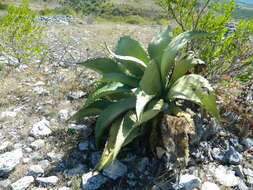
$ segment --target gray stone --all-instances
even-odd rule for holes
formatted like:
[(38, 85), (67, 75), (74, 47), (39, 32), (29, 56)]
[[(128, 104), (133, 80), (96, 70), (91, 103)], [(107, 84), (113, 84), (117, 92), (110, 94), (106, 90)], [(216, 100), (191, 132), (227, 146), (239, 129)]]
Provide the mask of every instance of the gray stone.
[(49, 125), (49, 121), (48, 121), (45, 119), (42, 120), (34, 124), (30, 133), (31, 135), (36, 137), (45, 136), (49, 136), (52, 132)]
[(38, 164), (45, 170), (46, 169), (50, 166), (50, 162), (47, 160), (41, 160)]
[(241, 177), (239, 178), (244, 178), (243, 167), (240, 165), (233, 167), (233, 171), (235, 171), (235, 175)]
[(245, 183), (241, 180), (240, 181), (240, 182), (238, 186), (239, 190), (249, 190), (249, 189)]
[(58, 188), (58, 190), (72, 190), (68, 187), (63, 186), (63, 187)]
[(59, 179), (57, 179), (59, 178), (55, 176), (52, 176), (48, 177), (38, 177), (36, 180), (39, 184), (44, 185), (52, 185), (52, 186), (56, 185)]
[(45, 141), (41, 139), (37, 139), (39, 140), (35, 140), (35, 141), (31, 143), (31, 147), (35, 149), (36, 150), (43, 147), (45, 145)]
[(67, 109), (63, 109), (59, 111), (59, 118), (62, 120), (67, 120), (69, 117), (69, 111)]
[(226, 155), (226, 153), (222, 151), (218, 148), (213, 148), (211, 153), (214, 159), (215, 159), (221, 162), (222, 163), (227, 163), (228, 161)]
[(86, 93), (82, 91), (77, 91), (75, 92), (71, 92), (69, 93), (69, 97), (73, 99), (79, 99), (86, 95)]
[(252, 138), (246, 137), (248, 138), (244, 138), (242, 141), (243, 145), (246, 145), (244, 146), (248, 149), (253, 149), (253, 138)]
[(26, 176), (22, 178), (15, 182), (16, 183), (11, 184), (11, 189), (14, 190), (24, 190), (28, 188), (34, 181), (34, 178), (31, 176)]
[(0, 176), (3, 176), (9, 174), (20, 162), (23, 156), (23, 154), (22, 149), (18, 149), (11, 152), (8, 152), (0, 155)]
[(5, 151), (11, 146), (11, 142), (7, 141), (5, 141), (1, 143), (0, 148), (0, 152)]
[(103, 169), (103, 174), (108, 177), (115, 180), (120, 177), (124, 176), (127, 172), (127, 168), (124, 164), (117, 160), (115, 160), (112, 164), (108, 166)]
[(42, 87), (38, 86), (36, 88), (35, 86), (32, 90), (35, 94), (42, 95), (48, 95), (49, 93), (50, 92)]
[(64, 155), (62, 154), (58, 154), (54, 152), (49, 152), (48, 154), (47, 152), (47, 157), (53, 161), (57, 161), (61, 160)]
[(228, 163), (236, 165), (240, 164), (240, 163), (242, 159), (242, 155), (240, 154), (231, 146), (228, 151), (227, 153), (226, 151), (226, 155), (228, 162)]
[(204, 182), (202, 185), (201, 190), (220, 190), (219, 186), (214, 183), (208, 182)]
[(89, 150), (89, 146), (90, 142), (88, 141), (83, 141), (85, 142), (80, 142), (78, 146), (79, 146), (79, 150), (82, 151), (84, 151)]
[(141, 159), (142, 160), (137, 163), (137, 168), (139, 172), (143, 173), (145, 170), (146, 172), (146, 170), (149, 165), (149, 159), (146, 157), (145, 157)]
[(29, 158), (32, 160), (37, 160), (41, 159), (42, 155), (38, 152), (35, 152), (31, 153)]
[(186, 174), (181, 176), (180, 175), (179, 185), (183, 187), (184, 190), (194, 190), (194, 188), (200, 188), (201, 184), (201, 180), (197, 177), (193, 175)]
[(26, 147), (25, 149), (24, 147), (24, 151), (27, 153), (31, 153), (33, 151), (30, 147)]
[(69, 130), (77, 130), (77, 131), (81, 130), (85, 130), (89, 127), (83, 124), (70, 124), (68, 127)]
[(43, 168), (39, 165), (31, 165), (28, 169), (28, 175), (32, 176), (37, 177), (43, 176), (44, 172)]
[(6, 188), (7, 189), (9, 187), (11, 183), (9, 179), (4, 179), (6, 180), (0, 180), (0, 187)]
[(235, 176), (235, 172), (228, 170), (223, 166), (221, 165), (219, 166), (217, 166), (219, 167), (215, 169), (215, 177), (218, 182), (222, 185), (227, 186), (225, 187), (230, 187), (237, 186), (239, 184), (240, 180), (241, 179)]
[(87, 166), (82, 164), (78, 164), (77, 166), (67, 171), (68, 174), (71, 175), (75, 175), (73, 176), (78, 175), (88, 172), (86, 171), (88, 171), (88, 167)]
[(248, 176), (252, 176), (253, 178), (253, 170), (249, 168), (243, 168), (243, 170), (244, 174)]
[(108, 181), (108, 177), (107, 179), (106, 177), (101, 175), (97, 172), (92, 172), (92, 171), (87, 173), (82, 176), (82, 188), (85, 190), (95, 190), (99, 188)]

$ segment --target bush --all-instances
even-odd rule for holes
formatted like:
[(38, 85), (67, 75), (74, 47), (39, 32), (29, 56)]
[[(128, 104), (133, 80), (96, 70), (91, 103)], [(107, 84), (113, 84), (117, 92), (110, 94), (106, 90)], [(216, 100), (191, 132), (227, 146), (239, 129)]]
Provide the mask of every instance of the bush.
[(29, 9), (29, 0), (23, 0), (20, 6), (9, 5), (7, 11), (6, 15), (3, 16), (0, 22), (0, 42), (1, 40), (0, 48), (1, 54), (6, 56), (8, 58), (13, 59), (13, 58), (17, 60), (17, 64), (26, 63), (30, 61), (32, 57), (41, 56), (42, 53), (45, 47), (42, 43), (43, 31), (43, 27), (42, 27), (36, 23), (35, 18), (37, 14)]
[(211, 34), (213, 34), (201, 41), (192, 41), (187, 50), (194, 50), (206, 64), (206, 74), (211, 77), (224, 72), (234, 67), (234, 61), (237, 57), (241, 59), (247, 59), (252, 56), (252, 52), (246, 51), (250, 54), (241, 56), (245, 49), (249, 48), (249, 32), (243, 32), (246, 31), (252, 31), (253, 28), (252, 21), (239, 21), (236, 28), (235, 32), (230, 35), (229, 37), (225, 38), (225, 34), (227, 31), (226, 23), (231, 22), (235, 4), (234, 0), (225, 0), (221, 1), (217, 0), (213, 1), (205, 0), (206, 1), (196, 0), (188, 0), (190, 1), (180, 0), (176, 1), (172, 0), (157, 0), (158, 4), (168, 11), (168, 14), (176, 21), (177, 25), (174, 29), (174, 33), (178, 34), (184, 31), (191, 30), (198, 30), (205, 31)]
[[(83, 108), (69, 119), (74, 120), (81, 119), (88, 116), (99, 115), (96, 125), (95, 132), (96, 144), (99, 145), (104, 134), (108, 129), (110, 130), (108, 138), (100, 161), (96, 167), (99, 171), (105, 166), (112, 163), (122, 147), (127, 145), (137, 137), (145, 134), (149, 137), (151, 149), (157, 146), (157, 139), (163, 139), (163, 145), (167, 152), (175, 147), (174, 153), (181, 159), (182, 155), (187, 163), (189, 154), (187, 139), (183, 142), (172, 144), (168, 143), (169, 139), (167, 138), (166, 133), (161, 132), (163, 123), (162, 118), (166, 118), (165, 123), (176, 120), (180, 120), (181, 124), (173, 127), (181, 127), (186, 131), (193, 126), (193, 122), (190, 116), (183, 110), (183, 106), (178, 101), (178, 99), (191, 101), (203, 107), (219, 121), (218, 111), (216, 107), (214, 92), (208, 81), (199, 75), (193, 74), (186, 75), (192, 68), (200, 62), (191, 54), (177, 56), (180, 50), (192, 39), (205, 37), (206, 33), (192, 31), (183, 33), (173, 38), (172, 33), (169, 28), (166, 28), (150, 41), (147, 51), (135, 40), (127, 36), (120, 39), (117, 44), (114, 52), (107, 48), (111, 58), (100, 58), (90, 59), (79, 64), (96, 71), (102, 75), (97, 86), (89, 95)], [(183, 155), (176, 154), (182, 150)], [(171, 124), (166, 125), (173, 130)], [(181, 147), (186, 147), (183, 151)], [(161, 137), (157, 136), (161, 133)]]

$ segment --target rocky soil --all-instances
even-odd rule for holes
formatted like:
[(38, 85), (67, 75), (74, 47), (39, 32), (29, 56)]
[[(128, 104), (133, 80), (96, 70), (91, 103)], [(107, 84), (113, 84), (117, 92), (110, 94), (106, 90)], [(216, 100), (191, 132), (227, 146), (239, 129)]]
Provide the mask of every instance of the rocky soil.
[[(49, 47), (43, 59), (35, 60), (26, 65), (21, 65), (6, 74), (6, 70), (2, 70), (0, 76), (1, 83), (0, 100), (0, 190), (10, 189), (17, 190), (66, 190), (70, 189), (97, 190), (187, 190), (199, 189), (204, 190), (253, 190), (253, 141), (249, 121), (244, 120), (249, 126), (244, 134), (239, 134), (237, 128), (244, 129), (245, 124), (240, 122), (242, 117), (235, 111), (224, 105), (226, 101), (222, 97), (218, 98), (224, 120), (218, 125), (213, 119), (202, 119), (200, 114), (196, 114), (196, 134), (190, 136), (190, 163), (185, 169), (168, 160), (169, 155), (163, 154), (162, 149), (157, 146), (158, 157), (154, 157), (140, 141), (136, 140), (129, 146), (124, 148), (116, 161), (99, 173), (93, 170), (100, 157), (102, 149), (94, 146), (93, 129), (95, 118), (87, 118), (78, 122), (67, 122), (68, 118), (82, 106), (85, 99), (98, 75), (90, 70), (75, 65), (76, 62), (92, 57), (105, 55), (104, 42), (112, 47), (120, 36), (130, 35), (139, 40), (146, 45), (155, 33), (159, 30), (160, 26), (141, 26), (117, 24), (86, 24), (86, 21), (71, 23), (66, 19), (58, 22), (59, 18), (54, 22), (52, 18), (46, 26), (46, 33), (45, 42)], [(245, 96), (246, 107), (252, 110), (252, 83)], [(222, 89), (224, 93), (229, 93), (226, 89)]]

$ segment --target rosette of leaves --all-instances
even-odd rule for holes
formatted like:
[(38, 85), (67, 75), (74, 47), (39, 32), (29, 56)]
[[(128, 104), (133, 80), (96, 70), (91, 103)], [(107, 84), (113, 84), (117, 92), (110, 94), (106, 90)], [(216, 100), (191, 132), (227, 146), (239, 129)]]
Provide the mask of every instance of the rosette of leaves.
[[(125, 146), (138, 136), (145, 134), (146, 130), (150, 130), (150, 124), (158, 128), (159, 118), (164, 114), (176, 114), (180, 109), (176, 103), (179, 100), (184, 100), (191, 101), (206, 109), (212, 116), (219, 120), (213, 88), (206, 79), (199, 75), (193, 74), (187, 74), (199, 61), (192, 55), (178, 56), (179, 51), (192, 39), (196, 38), (200, 38), (208, 34), (197, 31), (187, 31), (173, 38), (170, 28), (165, 28), (152, 39), (148, 46), (147, 51), (141, 46), (139, 42), (127, 36), (120, 38), (113, 53), (108, 47), (109, 57), (89, 59), (78, 64), (96, 71), (102, 75), (97, 86), (89, 95), (83, 108), (71, 117), (70, 120), (77, 120), (89, 116), (98, 115), (95, 128), (96, 145), (100, 145), (101, 137), (105, 135), (105, 131), (109, 128), (109, 133), (100, 162), (97, 164), (96, 169), (100, 170), (114, 160), (123, 146)], [(149, 136), (152, 140), (152, 129)]]

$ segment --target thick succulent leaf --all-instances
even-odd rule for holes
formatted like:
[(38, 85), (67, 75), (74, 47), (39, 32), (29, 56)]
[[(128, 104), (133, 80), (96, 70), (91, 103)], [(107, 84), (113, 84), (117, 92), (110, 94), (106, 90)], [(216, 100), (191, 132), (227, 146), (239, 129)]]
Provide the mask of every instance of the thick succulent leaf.
[(156, 62), (152, 61), (151, 61), (146, 69), (142, 78), (140, 84), (141, 89), (147, 93), (147, 94), (152, 95), (158, 95), (161, 93), (162, 87), (160, 73), (159, 68)]
[(154, 95), (149, 95), (144, 92), (144, 91), (139, 88), (134, 92), (136, 96), (136, 111), (137, 119), (140, 120), (140, 118), (143, 112), (145, 107), (150, 101), (150, 100), (154, 98)]
[(96, 101), (92, 103), (87, 106), (85, 106), (79, 110), (79, 111), (69, 118), (69, 120), (77, 120), (81, 119), (85, 117), (91, 116), (98, 115), (107, 107), (113, 103), (113, 102), (105, 100), (100, 100)]
[(111, 72), (120, 73), (122, 72), (117, 63), (113, 60), (109, 58), (92, 58), (94, 59), (89, 59), (83, 62), (77, 63), (80, 65), (84, 66), (97, 72), (101, 74), (108, 73), (113, 73)]
[(141, 76), (142, 76), (146, 66), (144, 62), (141, 60), (135, 57), (127, 56), (118, 55), (111, 51), (109, 47), (107, 47), (108, 52), (110, 53), (111, 57), (117, 60), (118, 61), (118, 65), (122, 72), (126, 74), (137, 78), (141, 78)]
[(155, 60), (156, 62), (156, 63), (160, 64), (161, 62), (162, 56), (164, 52), (164, 50), (168, 45), (172, 39), (173, 37), (173, 35), (170, 28), (168, 27), (158, 33), (158, 35), (153, 38), (149, 44), (148, 48), (148, 52), (150, 56), (150, 58)]
[(216, 101), (213, 89), (209, 83), (206, 79), (199, 75), (193, 74), (189, 74), (191, 75), (187, 75), (180, 78), (174, 83), (170, 89), (168, 94), (168, 98), (171, 100), (178, 99), (188, 100), (194, 102), (198, 104), (204, 108), (213, 116), (218, 120), (219, 120), (219, 116), (216, 104)]
[(101, 86), (103, 87), (99, 88), (91, 93), (88, 97), (86, 101), (86, 105), (91, 103), (100, 98), (101, 98), (112, 95), (119, 95), (123, 97), (125, 97), (124, 94), (132, 94), (131, 89), (130, 87), (123, 84), (119, 82), (114, 82)]
[(121, 37), (117, 44), (116, 48), (115, 49), (115, 53), (119, 55), (125, 56), (129, 56), (134, 57), (138, 59), (143, 61), (146, 64), (148, 64), (149, 60), (148, 54), (138, 41), (135, 40), (128, 36), (124, 36), (126, 37)]
[(96, 142), (97, 146), (100, 140), (101, 136), (106, 128), (120, 115), (125, 112), (129, 110), (134, 108), (136, 103), (136, 99), (135, 97), (131, 97), (131, 98), (114, 103), (106, 108), (103, 112), (101, 112), (99, 117), (96, 123), (95, 134)]
[(119, 129), (120, 126), (122, 121), (122, 117), (121, 117), (117, 119), (111, 126), (108, 139), (106, 143), (101, 157), (99, 162), (95, 167), (96, 170), (100, 170), (104, 168), (107, 165), (111, 164), (113, 160), (114, 153), (113, 150), (115, 146), (116, 139)]
[(191, 69), (196, 65), (198, 64), (198, 59), (194, 58), (194, 55), (191, 54), (191, 55), (184, 56), (184, 57), (178, 60), (176, 60), (173, 72), (171, 78), (170, 83), (173, 83), (178, 79), (183, 76)]
[(102, 78), (101, 77), (100, 81), (105, 82), (119, 82), (132, 87), (137, 87), (139, 85), (139, 81), (137, 79), (130, 76), (124, 75), (126, 74), (116, 73), (108, 73), (104, 74)]
[(164, 83), (165, 81), (167, 76), (171, 69), (173, 68), (174, 64), (175, 58), (179, 50), (183, 48), (189, 41), (195, 38), (199, 38), (202, 37), (208, 33), (196, 31), (188, 31), (183, 33), (182, 33), (175, 37), (169, 44), (165, 50), (163, 56), (162, 55), (161, 68), (161, 76)]

